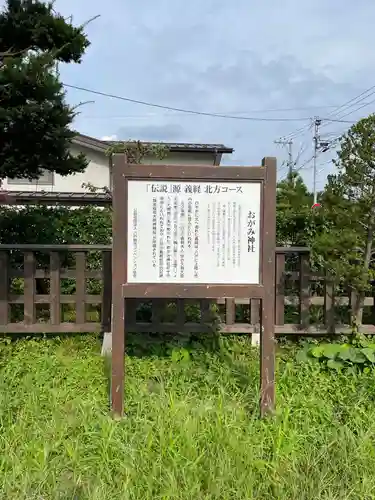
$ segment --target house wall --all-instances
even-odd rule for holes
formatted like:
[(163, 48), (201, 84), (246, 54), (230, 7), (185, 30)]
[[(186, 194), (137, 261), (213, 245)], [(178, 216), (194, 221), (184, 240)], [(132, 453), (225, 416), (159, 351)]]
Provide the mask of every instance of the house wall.
[[(103, 153), (93, 151), (90, 149), (73, 145), (71, 149), (73, 154), (84, 153), (89, 160), (89, 164), (84, 172), (70, 175), (64, 177), (54, 173), (54, 181), (53, 185), (47, 185), (34, 180), (30, 182), (26, 180), (24, 182), (15, 184), (9, 183), (7, 179), (3, 180), (1, 189), (8, 191), (29, 191), (38, 192), (42, 191), (53, 192), (83, 192), (88, 191), (81, 185), (89, 183), (99, 188), (110, 186), (110, 179), (109, 158)], [(199, 165), (214, 165), (215, 156), (213, 153), (191, 152), (177, 152), (169, 153), (163, 160), (153, 157), (146, 157), (143, 162), (145, 164), (158, 164)]]
[(9, 191), (29, 191), (38, 192), (42, 191), (55, 192), (83, 192), (88, 191), (81, 186), (84, 183), (90, 183), (100, 187), (109, 185), (109, 174), (108, 157), (101, 153), (86, 149), (84, 150), (73, 145), (71, 149), (72, 153), (76, 155), (81, 151), (88, 157), (89, 163), (85, 171), (80, 173), (64, 176), (54, 173), (54, 185), (38, 184), (37, 180), (29, 181), (25, 180), (25, 183), (10, 184), (7, 179), (3, 180), (2, 189)]

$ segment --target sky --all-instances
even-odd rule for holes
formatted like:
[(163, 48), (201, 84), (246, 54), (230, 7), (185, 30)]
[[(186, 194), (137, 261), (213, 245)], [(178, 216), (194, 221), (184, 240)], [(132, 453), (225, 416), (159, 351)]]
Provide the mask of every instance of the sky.
[[(87, 26), (86, 31), (91, 44), (81, 64), (60, 66), (61, 76), (64, 83), (133, 99), (174, 107), (206, 112), (260, 118), (285, 119), (289, 121), (258, 121), (218, 118), (178, 113), (67, 89), (67, 98), (70, 104), (92, 101), (82, 105), (74, 126), (79, 132), (99, 138), (110, 137), (121, 139), (179, 142), (222, 143), (236, 151), (224, 161), (230, 165), (258, 165), (264, 156), (277, 156), (280, 178), (285, 174), (286, 149), (273, 141), (303, 128), (295, 137), (293, 146), (295, 157), (302, 149), (297, 166), (310, 186), (312, 174), (312, 131), (308, 129), (313, 116), (326, 117), (354, 121), (375, 111), (375, 94), (340, 111), (335, 109), (375, 84), (373, 75), (375, 66), (374, 35), (375, 4), (374, 0), (357, 0), (355, 4), (338, 0), (306, 2), (287, 0), (280, 2), (261, 0), (235, 0), (231, 2), (220, 0), (132, 0), (56, 0), (55, 9), (67, 16), (72, 15), (74, 24), (80, 24), (97, 15), (101, 16)], [(348, 123), (322, 121), (321, 138), (339, 136), (349, 127)], [(318, 186), (323, 187), (326, 175), (331, 167), (330, 159), (335, 156), (332, 151), (318, 157)]]

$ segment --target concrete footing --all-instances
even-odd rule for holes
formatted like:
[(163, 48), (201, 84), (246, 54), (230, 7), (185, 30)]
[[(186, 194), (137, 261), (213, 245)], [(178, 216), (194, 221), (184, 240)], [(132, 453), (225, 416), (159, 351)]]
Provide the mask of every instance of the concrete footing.
[(105, 332), (104, 334), (102, 346), (101, 355), (104, 356), (110, 356), (112, 352), (112, 333), (110, 332)]
[(251, 342), (252, 346), (259, 346), (260, 342), (260, 333), (252, 333), (251, 338)]

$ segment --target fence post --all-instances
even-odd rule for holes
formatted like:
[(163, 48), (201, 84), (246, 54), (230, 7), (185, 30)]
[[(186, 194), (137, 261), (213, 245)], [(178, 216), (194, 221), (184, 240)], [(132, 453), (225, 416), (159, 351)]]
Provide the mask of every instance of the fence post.
[(185, 323), (186, 316), (185, 311), (185, 305), (186, 303), (184, 299), (177, 299), (176, 307), (177, 309), (176, 325), (177, 329), (178, 332), (183, 331)]
[(211, 301), (208, 299), (203, 299), (201, 300), (200, 301), (200, 306), (201, 312), (200, 323), (206, 327), (211, 327), (213, 318), (211, 316)]
[(86, 305), (85, 301), (86, 289), (86, 256), (85, 252), (75, 252), (76, 268), (75, 272), (76, 278), (76, 323), (82, 325), (86, 323)]
[(309, 326), (309, 319), (310, 297), (310, 257), (308, 253), (301, 253), (299, 261), (300, 267), (299, 271), (300, 305), (300, 323), (301, 327), (307, 329)]
[(35, 257), (34, 252), (30, 251), (26, 251), (24, 255), (24, 323), (27, 325), (31, 325), (35, 324), (36, 320), (35, 308)]
[(353, 320), (353, 309), (355, 306), (357, 295), (356, 291), (354, 289), (350, 288), (348, 291), (349, 299), (349, 318), (348, 323), (351, 327)]
[(112, 282), (112, 270), (111, 251), (104, 251), (102, 255), (102, 310), (101, 314), (102, 318), (102, 329), (104, 333), (111, 331), (111, 304)]
[(0, 253), (0, 325), (7, 325), (9, 317), (9, 305), (8, 301), (9, 281), (9, 275), (8, 271), (9, 261), (8, 254), (5, 250)]
[(60, 256), (58, 252), (51, 252), (50, 255), (50, 314), (51, 324), (55, 325), (59, 325), (61, 322), (61, 315), (60, 292)]
[(252, 345), (257, 346), (259, 345), (260, 341), (260, 300), (258, 299), (251, 299), (250, 303), (250, 307), (251, 323), (252, 324), (254, 329), (252, 334), (251, 341)]
[(102, 356), (109, 356), (112, 350), (112, 309), (112, 256), (111, 251), (104, 251), (102, 255), (102, 310), (101, 314), (103, 337), (102, 349), (101, 352)]
[[(166, 304), (164, 299), (154, 299), (151, 301), (152, 313), (151, 320), (153, 333), (157, 331), (162, 328), (162, 318), (164, 310), (165, 310)], [(133, 307), (131, 307), (132, 313), (134, 310), (134, 325), (136, 325), (136, 302)]]
[(227, 326), (231, 326), (235, 324), (235, 318), (236, 310), (235, 299), (233, 298), (229, 298), (225, 299), (225, 322)]
[(276, 263), (275, 280), (276, 287), (275, 292), (275, 324), (280, 326), (284, 325), (285, 305), (285, 253), (277, 253), (275, 263)]
[(334, 285), (327, 274), (325, 278), (324, 295), (324, 314), (325, 326), (328, 332), (328, 333), (335, 334), (335, 328), (334, 305)]

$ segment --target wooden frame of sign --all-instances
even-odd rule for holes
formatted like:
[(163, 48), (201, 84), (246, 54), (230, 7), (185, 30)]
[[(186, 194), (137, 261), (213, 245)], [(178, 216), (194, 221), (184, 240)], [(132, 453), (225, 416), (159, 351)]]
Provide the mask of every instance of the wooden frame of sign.
[(273, 411), (275, 404), (275, 382), (274, 378), (275, 356), (274, 333), (275, 281), (276, 185), (276, 158), (264, 158), (260, 167), (228, 167), (128, 164), (125, 155), (114, 155), (113, 168), (113, 198), (112, 305), (112, 376), (111, 393), (112, 409), (115, 415), (122, 416), (124, 408), (125, 320), (127, 298), (192, 298), (197, 299), (238, 298), (261, 299), (260, 354), (261, 358), (260, 379), (260, 408), (262, 416)]

